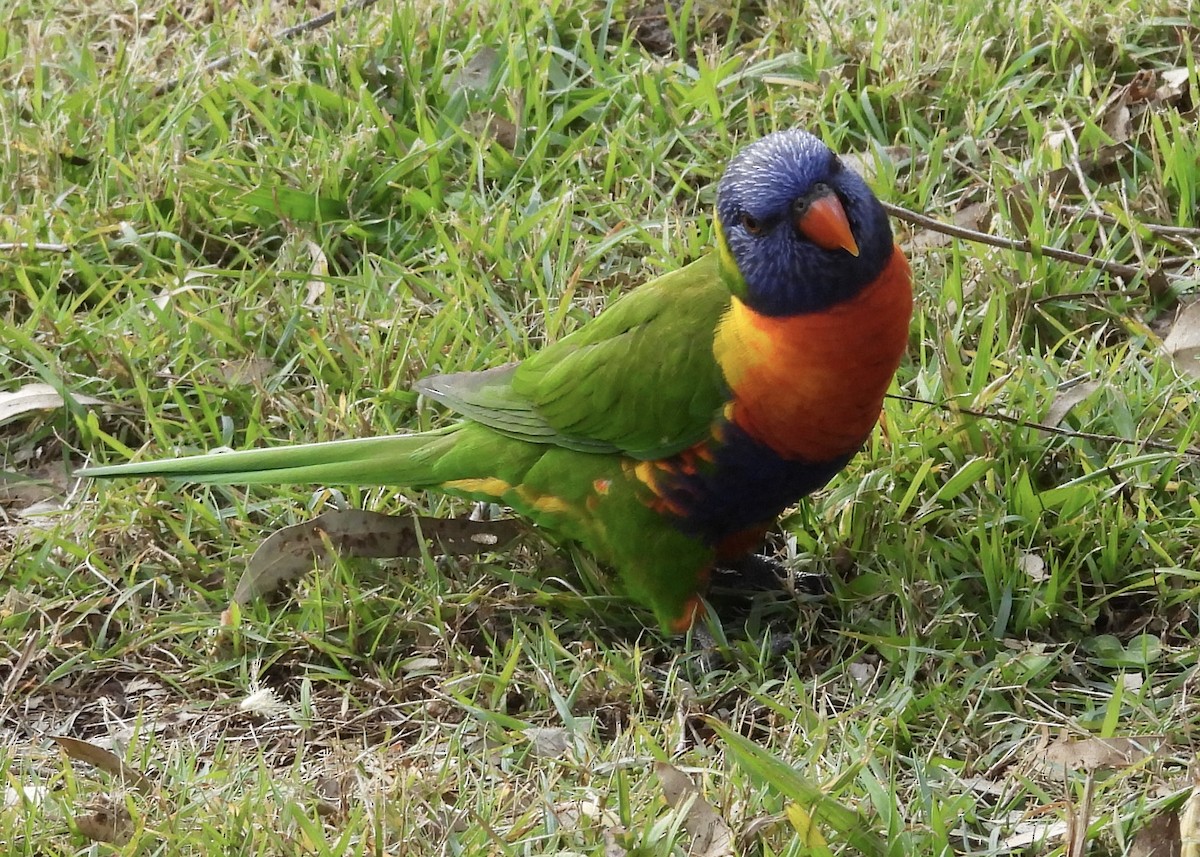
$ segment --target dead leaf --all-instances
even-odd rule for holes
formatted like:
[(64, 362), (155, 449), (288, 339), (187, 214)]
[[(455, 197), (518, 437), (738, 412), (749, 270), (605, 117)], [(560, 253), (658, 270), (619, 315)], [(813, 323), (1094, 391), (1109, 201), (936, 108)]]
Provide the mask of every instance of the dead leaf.
[(881, 164), (893, 170), (902, 165), (911, 162), (913, 157), (912, 147), (903, 145), (893, 145), (891, 146), (872, 146), (870, 153), (848, 152), (839, 155), (839, 160), (867, 181), (871, 181), (879, 174)]
[(302, 302), (303, 306), (310, 307), (316, 306), (328, 286), (324, 279), (328, 276), (328, 259), (320, 246), (311, 240), (306, 240), (305, 244), (310, 254), (311, 262), (305, 297)]
[(492, 111), (477, 111), (468, 116), (463, 126), (466, 131), (474, 137), (481, 140), (488, 138), (494, 139), (500, 146), (511, 152), (515, 149), (518, 135), (518, 126), (511, 121)]
[(1062, 736), (1036, 755), (1034, 762), (1045, 774), (1059, 776), (1066, 772), (1125, 768), (1139, 763), (1160, 753), (1168, 745), (1168, 739), (1162, 735), (1149, 735), (1132, 738), (1124, 737), (1072, 739)]
[(1019, 555), (1017, 563), (1019, 569), (1028, 576), (1032, 582), (1044, 582), (1049, 576), (1046, 570), (1046, 564), (1044, 559), (1038, 554), (1031, 552), (1024, 552)]
[[(39, 383), (31, 383), (12, 393), (0, 393), (0, 425), (6, 424), (32, 411), (53, 410), (63, 407), (65, 403), (63, 397), (57, 389), (47, 384)], [(80, 406), (96, 406), (108, 404), (105, 400), (82, 394), (70, 394), (73, 401)]]
[(479, 522), (462, 519), (443, 519), (408, 515), (394, 516), (362, 510), (328, 511), (309, 521), (286, 527), (271, 534), (254, 553), (240, 579), (232, 599), (234, 604), (241, 605), (268, 592), (329, 560), (329, 548), (342, 557), (386, 558), (420, 556), (421, 537), (438, 544), (448, 555), (472, 555), (494, 549), (515, 539), (522, 530), (520, 523), (513, 520)]
[(470, 58), (467, 62), (450, 74), (446, 84), (446, 91), (451, 94), (467, 90), (480, 90), (486, 88), (499, 61), (499, 53), (495, 48), (488, 46), (481, 49)]
[(121, 780), (144, 794), (149, 794), (153, 788), (153, 783), (143, 774), (110, 751), (89, 742), (71, 737), (50, 735), (50, 740), (54, 741), (66, 754), (69, 758), (85, 762)]
[(629, 852), (619, 841), (618, 836), (625, 833), (624, 829), (612, 828), (605, 828), (603, 832), (604, 846), (603, 857), (627, 857)]
[(1179, 67), (1159, 72), (1158, 76), (1162, 83), (1155, 92), (1154, 101), (1158, 103), (1172, 103), (1181, 98), (1187, 89), (1190, 73), (1188, 67)]
[(1180, 820), (1176, 813), (1167, 811), (1158, 815), (1138, 830), (1128, 851), (1129, 857), (1179, 857), (1181, 849)]
[(1180, 857), (1200, 857), (1200, 787), (1194, 787), (1180, 813), (1179, 820), (1179, 833), (1181, 846)]
[(0, 803), (0, 809), (7, 809), (19, 806), (34, 808), (40, 806), (45, 798), (49, 793), (49, 789), (44, 786), (25, 786), (15, 787), (10, 785), (5, 788), (3, 799)]
[[(977, 231), (985, 231), (992, 212), (992, 207), (983, 201), (970, 204), (955, 212), (950, 221), (956, 226)], [(955, 239), (943, 232), (931, 229), (922, 229), (901, 246), (908, 252), (916, 253), (949, 245)]]
[(1044, 420), (1045, 424), (1054, 427), (1058, 426), (1074, 407), (1086, 400), (1102, 386), (1101, 382), (1097, 380), (1089, 380), (1074, 385), (1066, 389), (1057, 391)]
[(732, 831), (713, 806), (704, 799), (688, 775), (671, 765), (656, 761), (654, 768), (662, 786), (664, 795), (669, 805), (674, 808), (682, 808), (685, 813), (682, 826), (691, 838), (690, 854), (699, 857), (727, 857), (734, 854)]
[(85, 812), (74, 817), (75, 824), (84, 836), (94, 841), (106, 842), (122, 845), (128, 842), (132, 835), (133, 825), (132, 818), (124, 805), (119, 801), (106, 797), (94, 801), (85, 807)]
[(1064, 820), (1041, 819), (1034, 821), (1024, 821), (1015, 825), (1012, 833), (997, 843), (998, 853), (1007, 854), (1023, 850), (1035, 845), (1048, 846), (1052, 843), (1067, 836), (1070, 824)]
[(254, 356), (250, 356), (235, 360), (224, 360), (219, 363), (220, 374), (224, 383), (231, 387), (242, 386), (251, 386), (260, 384), (270, 376), (274, 368), (274, 364), (270, 359)]
[(1182, 308), (1163, 343), (1162, 348), (1164, 352), (1171, 360), (1178, 371), (1193, 378), (1200, 378), (1200, 301), (1195, 301)]
[(570, 732), (561, 727), (531, 727), (524, 731), (534, 755), (546, 758), (558, 758), (566, 755), (572, 744)]

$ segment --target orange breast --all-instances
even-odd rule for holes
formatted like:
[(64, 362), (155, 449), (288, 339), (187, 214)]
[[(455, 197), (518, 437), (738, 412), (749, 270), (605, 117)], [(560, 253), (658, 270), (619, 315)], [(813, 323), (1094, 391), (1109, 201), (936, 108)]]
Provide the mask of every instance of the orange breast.
[(732, 421), (786, 459), (824, 461), (855, 452), (877, 422), (886, 391), (906, 349), (912, 308), (911, 276), (907, 261), (898, 246), (879, 278), (852, 299), (819, 313), (777, 318), (757, 314), (736, 298), (718, 328), (713, 351), (734, 394)]

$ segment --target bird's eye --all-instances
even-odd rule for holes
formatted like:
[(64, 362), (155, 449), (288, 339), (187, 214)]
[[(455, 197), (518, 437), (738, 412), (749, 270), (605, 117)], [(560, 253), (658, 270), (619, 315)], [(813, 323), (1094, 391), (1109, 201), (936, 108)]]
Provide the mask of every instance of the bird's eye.
[(761, 232), (762, 226), (759, 220), (748, 213), (744, 213), (741, 217), (741, 224), (746, 231), (752, 235), (756, 235)]

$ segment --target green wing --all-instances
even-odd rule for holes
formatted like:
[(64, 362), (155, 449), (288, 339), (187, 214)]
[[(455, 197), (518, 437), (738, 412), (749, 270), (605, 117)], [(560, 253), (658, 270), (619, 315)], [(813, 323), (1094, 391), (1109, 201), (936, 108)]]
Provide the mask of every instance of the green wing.
[(683, 268), (645, 284), (619, 299), (588, 324), (522, 362), (480, 372), (433, 376), (417, 383), (418, 390), (465, 416), (512, 437), (595, 453), (621, 452), (644, 460), (673, 454), (701, 440), (727, 397), (724, 380), (711, 350), (717, 324), (730, 302), (730, 293), (720, 279), (715, 255), (709, 255)]

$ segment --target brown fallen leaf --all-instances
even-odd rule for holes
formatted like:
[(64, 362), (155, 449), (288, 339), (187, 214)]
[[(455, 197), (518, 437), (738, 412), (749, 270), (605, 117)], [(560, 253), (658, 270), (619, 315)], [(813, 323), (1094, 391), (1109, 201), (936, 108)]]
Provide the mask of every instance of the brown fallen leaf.
[(1193, 787), (1192, 791), (1181, 810), (1179, 817), (1179, 832), (1181, 845), (1180, 857), (1200, 857), (1200, 787)]
[[(992, 207), (984, 202), (972, 203), (953, 213), (951, 220), (953, 225), (978, 231), (986, 231), (992, 212)], [(948, 245), (956, 239), (946, 233), (929, 229), (924, 229), (915, 234), (907, 241), (902, 244), (902, 249), (914, 254)]]
[(48, 737), (60, 747), (69, 758), (87, 763), (115, 777), (144, 794), (149, 794), (153, 788), (153, 783), (143, 774), (110, 751), (89, 742), (71, 737), (52, 735)]
[(1193, 378), (1200, 378), (1200, 300), (1187, 305), (1180, 311), (1162, 345), (1162, 350), (1171, 360), (1178, 371)]
[(1022, 552), (1018, 557), (1017, 564), (1019, 569), (1033, 582), (1044, 582), (1050, 576), (1046, 570), (1046, 562), (1039, 554), (1032, 552)]
[(1044, 419), (1044, 424), (1054, 427), (1058, 426), (1074, 407), (1086, 400), (1102, 386), (1101, 382), (1097, 380), (1090, 380), (1075, 384), (1067, 389), (1057, 391)]
[(905, 164), (913, 164), (913, 152), (912, 147), (903, 145), (892, 145), (890, 146), (873, 146), (869, 153), (851, 152), (846, 152), (839, 155), (839, 160), (868, 181), (872, 181), (879, 174), (879, 166), (884, 163), (889, 169), (895, 170)]
[(684, 808), (683, 828), (691, 838), (689, 854), (699, 857), (727, 857), (734, 854), (733, 846), (734, 838), (731, 829), (713, 806), (704, 799), (689, 776), (673, 766), (663, 762), (656, 762), (654, 768), (662, 786), (665, 799), (672, 808)]
[(1180, 820), (1175, 812), (1168, 811), (1159, 814), (1138, 830), (1128, 851), (1129, 857), (1179, 857), (1181, 849)]
[(1160, 753), (1169, 743), (1167, 737), (1162, 735), (1147, 735), (1149, 736), (1073, 739), (1063, 736), (1036, 753), (1034, 762), (1044, 773), (1059, 776), (1066, 772), (1125, 768), (1139, 763)]
[(1070, 826), (1066, 820), (1045, 818), (1028, 821), (1023, 821), (1014, 825), (1011, 833), (997, 843), (998, 853), (1005, 854), (1023, 851), (1035, 845), (1040, 847), (1037, 853), (1047, 852), (1052, 844), (1068, 835)]
[(498, 50), (490, 46), (484, 46), (460, 67), (449, 74), (444, 85), (447, 92), (451, 94), (463, 91), (485, 89), (499, 65), (500, 57)]
[(253, 356), (248, 356), (244, 358), (232, 360), (222, 360), (218, 365), (219, 373), (222, 381), (230, 387), (245, 386), (252, 386), (260, 384), (270, 376), (274, 368), (274, 363), (270, 359)]
[(130, 840), (133, 830), (133, 823), (131, 815), (123, 804), (113, 798), (105, 797), (94, 801), (86, 806), (83, 813), (74, 816), (74, 822), (81, 834), (93, 841), (123, 845)]
[(470, 114), (464, 123), (464, 129), (477, 139), (492, 138), (502, 147), (511, 153), (516, 147), (519, 127), (508, 119), (492, 111), (480, 111)]
[(309, 521), (283, 528), (271, 534), (254, 553), (240, 579), (232, 599), (233, 604), (242, 605), (313, 569), (315, 563), (325, 564), (330, 558), (329, 549), (343, 557), (384, 558), (419, 556), (422, 539), (438, 544), (447, 555), (471, 555), (495, 549), (514, 540), (523, 529), (519, 522), (511, 520), (481, 522), (464, 519), (445, 519), (411, 515), (394, 516), (362, 510), (335, 510), (324, 513)]
[(315, 307), (327, 290), (326, 280), (329, 270), (328, 260), (322, 248), (317, 243), (306, 239), (305, 244), (309, 252), (311, 260), (309, 271), (309, 279), (306, 285), (306, 294), (302, 302), (302, 306)]

